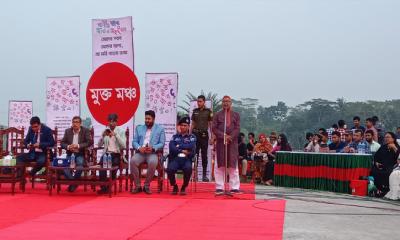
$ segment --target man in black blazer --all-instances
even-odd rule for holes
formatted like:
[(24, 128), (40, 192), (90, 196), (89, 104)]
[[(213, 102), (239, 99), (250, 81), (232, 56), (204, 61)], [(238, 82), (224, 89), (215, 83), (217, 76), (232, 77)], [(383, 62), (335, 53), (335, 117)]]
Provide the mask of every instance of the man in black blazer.
[(36, 166), (30, 172), (31, 176), (33, 176), (45, 165), (46, 159), (46, 152), (47, 148), (55, 146), (55, 141), (51, 129), (45, 125), (41, 123), (40, 118), (36, 116), (31, 118), (30, 122), (30, 126), (27, 135), (24, 140), (24, 147), (30, 150), (28, 153), (23, 153), (17, 157), (17, 163), (22, 164), (28, 162), (37, 162)]
[[(88, 129), (81, 126), (82, 120), (79, 116), (75, 116), (72, 120), (72, 127), (65, 130), (65, 133), (61, 142), (61, 147), (67, 151), (67, 156), (70, 157), (74, 153), (75, 159), (76, 167), (82, 167), (84, 163), (84, 157), (85, 153), (84, 152), (86, 148), (92, 146), (92, 141), (90, 133)], [(64, 171), (66, 178), (71, 179), (79, 179), (83, 171), (77, 170), (74, 175), (69, 169)], [(77, 187), (77, 185), (70, 185), (67, 191), (73, 192)]]

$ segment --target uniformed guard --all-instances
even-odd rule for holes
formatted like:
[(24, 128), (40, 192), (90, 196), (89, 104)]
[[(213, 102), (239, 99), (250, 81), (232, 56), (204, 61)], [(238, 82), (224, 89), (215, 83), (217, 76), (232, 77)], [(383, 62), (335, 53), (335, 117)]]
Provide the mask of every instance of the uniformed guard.
[(189, 183), (191, 177), (192, 171), (192, 160), (195, 154), (196, 144), (196, 139), (195, 135), (189, 133), (190, 120), (189, 117), (183, 117), (179, 122), (180, 132), (174, 135), (171, 140), (169, 144), (169, 161), (167, 169), (168, 177), (170, 181), (171, 186), (173, 186), (173, 190), (172, 194), (176, 195), (178, 192), (178, 186), (176, 183), (175, 175), (178, 170), (183, 170), (184, 175), (184, 179), (183, 184), (181, 188), (180, 195), (186, 195), (186, 190), (185, 190)]
[(201, 150), (203, 173), (202, 182), (208, 182), (209, 180), (207, 177), (208, 154), (209, 136), (209, 130), (211, 130), (212, 116), (213, 115), (211, 110), (205, 107), (205, 96), (199, 95), (197, 99), (198, 108), (194, 109), (191, 119), (192, 119), (192, 132), (196, 137), (197, 141), (196, 152), (198, 155)]

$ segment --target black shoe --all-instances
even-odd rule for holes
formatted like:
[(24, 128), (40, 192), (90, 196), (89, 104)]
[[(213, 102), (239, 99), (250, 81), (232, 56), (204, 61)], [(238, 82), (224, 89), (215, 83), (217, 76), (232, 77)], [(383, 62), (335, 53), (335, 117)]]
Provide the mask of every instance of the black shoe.
[(110, 193), (110, 189), (106, 186), (102, 186), (100, 190), (97, 191), (97, 194), (101, 195), (104, 194), (109, 194)]
[(75, 191), (77, 189), (77, 185), (70, 185), (68, 188), (68, 192), (72, 192), (71, 193)]
[(173, 187), (172, 195), (177, 195), (179, 190), (178, 185), (175, 184)]
[(209, 182), (209, 179), (205, 176), (203, 176), (202, 181), (203, 182)]
[(181, 187), (180, 195), (187, 195), (186, 191), (186, 187), (184, 186)]
[(224, 193), (225, 192), (221, 189), (217, 189), (215, 192), (215, 195), (223, 195)]
[(151, 192), (150, 187), (144, 187), (143, 190), (145, 193), (149, 195), (152, 194), (152, 190)]
[(97, 191), (97, 194), (100, 195), (107, 194), (107, 192), (103, 189), (101, 189)]
[(230, 190), (230, 193), (233, 194), (241, 194), (243, 193), (239, 190), (237, 189), (234, 189)]
[(132, 194), (137, 194), (141, 192), (142, 192), (142, 188), (140, 187), (135, 187), (137, 188), (133, 188), (131, 191)]

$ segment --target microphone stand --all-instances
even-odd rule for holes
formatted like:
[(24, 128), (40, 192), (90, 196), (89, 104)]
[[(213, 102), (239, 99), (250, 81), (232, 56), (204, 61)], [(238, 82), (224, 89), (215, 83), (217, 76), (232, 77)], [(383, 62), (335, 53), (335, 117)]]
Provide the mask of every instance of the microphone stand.
[[(229, 196), (234, 196), (228, 191), (227, 187), (228, 181), (228, 172), (227, 174), (228, 168), (228, 146), (226, 130), (227, 130), (227, 111), (228, 110), (224, 109), (224, 152), (225, 164), (224, 181), (224, 195)], [(231, 175), (230, 177), (232, 177)]]

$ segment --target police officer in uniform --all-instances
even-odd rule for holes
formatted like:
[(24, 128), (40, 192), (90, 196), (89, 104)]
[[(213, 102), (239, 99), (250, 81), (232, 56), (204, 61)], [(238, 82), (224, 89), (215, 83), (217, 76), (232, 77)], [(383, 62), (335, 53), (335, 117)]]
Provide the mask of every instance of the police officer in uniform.
[(196, 152), (198, 155), (201, 150), (202, 162), (203, 171), (203, 175), (202, 182), (208, 182), (209, 180), (206, 175), (207, 171), (208, 159), (209, 132), (208, 130), (211, 129), (212, 117), (213, 115), (211, 110), (205, 107), (205, 96), (199, 95), (197, 99), (198, 108), (194, 109), (191, 119), (192, 119), (192, 132), (196, 137), (197, 141)]
[(169, 144), (169, 161), (167, 169), (168, 176), (171, 186), (173, 186), (173, 190), (172, 194), (176, 195), (178, 192), (178, 186), (176, 183), (175, 175), (178, 170), (183, 170), (184, 175), (184, 179), (183, 184), (181, 188), (180, 195), (186, 195), (186, 190), (185, 190), (189, 183), (191, 177), (192, 171), (192, 160), (195, 154), (196, 144), (196, 137), (192, 134), (189, 133), (190, 120), (189, 117), (183, 117), (179, 122), (180, 133), (174, 135), (171, 140)]

